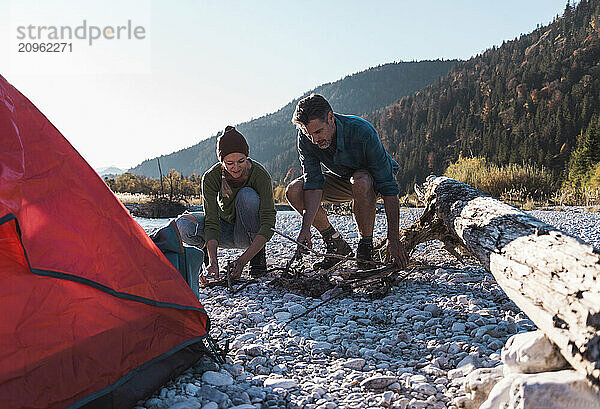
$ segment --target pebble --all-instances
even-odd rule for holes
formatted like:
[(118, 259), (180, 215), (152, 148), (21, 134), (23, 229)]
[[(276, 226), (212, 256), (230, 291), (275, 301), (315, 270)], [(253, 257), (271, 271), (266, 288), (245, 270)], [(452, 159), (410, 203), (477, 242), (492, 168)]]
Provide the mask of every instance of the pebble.
[(190, 399), (185, 401), (176, 403), (176, 404), (169, 406), (168, 409), (201, 409), (202, 406), (200, 402), (196, 400), (195, 400)]
[(357, 359), (352, 359), (344, 362), (342, 365), (343, 367), (355, 370), (362, 370), (366, 363), (366, 360), (361, 358), (355, 358)]
[(199, 392), (200, 391), (200, 387), (196, 385), (189, 383), (185, 385), (184, 390), (185, 388), (185, 393), (192, 396), (196, 396)]
[(307, 310), (307, 308), (302, 305), (293, 303), (287, 306), (287, 309), (289, 313), (295, 315), (299, 315), (305, 313)]
[(397, 378), (393, 376), (388, 376), (376, 375), (363, 380), (360, 384), (361, 387), (371, 389), (382, 389), (396, 382)]
[[(359, 294), (333, 299), (309, 314), (283, 327), (287, 322), (322, 301), (302, 295), (294, 294), (263, 284), (251, 285), (234, 295), (219, 287), (200, 290), (200, 300), (210, 316), (213, 336), (231, 339), (231, 350), (224, 365), (218, 365), (205, 359), (161, 387), (148, 400), (137, 402), (137, 407), (149, 409), (287, 408), (332, 409), (338, 407), (365, 408), (382, 406), (403, 409), (434, 408), (456, 408), (466, 393), (460, 387), (463, 378), (477, 368), (492, 368), (500, 362), (500, 350), (509, 337), (518, 332), (536, 330), (535, 325), (506, 296), (493, 277), (479, 265), (469, 260), (458, 261), (446, 253), (440, 242), (433, 241), (418, 245), (411, 258), (418, 264), (435, 266), (414, 273), (392, 289), (384, 299), (374, 301)], [(600, 214), (568, 209), (564, 212), (534, 211), (529, 213), (573, 233), (600, 249)], [(295, 246), (276, 234), (267, 245), (268, 264), (282, 267), (292, 257)], [(355, 250), (358, 238), (351, 216), (333, 216), (329, 219)], [(301, 223), (300, 217), (289, 212), (279, 212), (276, 229), (292, 236), (297, 236)], [(401, 227), (405, 227), (416, 221), (422, 209), (403, 209)], [(386, 237), (386, 214), (377, 214), (374, 237)], [(241, 254), (240, 250), (219, 249), (219, 260), (231, 259)], [(326, 252), (320, 235), (313, 230), (313, 245), (317, 251)], [(317, 260), (307, 256), (307, 263)]]
[(459, 322), (455, 322), (452, 326), (452, 332), (456, 332), (460, 333), (464, 332), (466, 328), (464, 323)]
[(211, 371), (206, 371), (202, 376), (202, 381), (210, 385), (217, 386), (224, 386), (233, 384), (233, 380), (231, 376), (227, 373), (223, 373)]
[(275, 313), (275, 318), (280, 321), (287, 321), (291, 319), (292, 315), (290, 312), (282, 311)]
[(296, 381), (292, 379), (276, 378), (267, 378), (264, 382), (264, 386), (266, 387), (277, 388), (289, 389), (294, 388), (298, 385)]
[(263, 353), (263, 348), (261, 345), (257, 344), (253, 344), (249, 345), (243, 346), (242, 351), (246, 354), (253, 357), (260, 356), (262, 356), (264, 352)]
[(200, 392), (202, 397), (207, 400), (219, 403), (224, 401), (228, 398), (226, 394), (211, 386), (207, 385), (203, 385)]
[(262, 313), (258, 312), (253, 312), (248, 314), (247, 318), (251, 320), (256, 323), (263, 322), (265, 318), (264, 317)]

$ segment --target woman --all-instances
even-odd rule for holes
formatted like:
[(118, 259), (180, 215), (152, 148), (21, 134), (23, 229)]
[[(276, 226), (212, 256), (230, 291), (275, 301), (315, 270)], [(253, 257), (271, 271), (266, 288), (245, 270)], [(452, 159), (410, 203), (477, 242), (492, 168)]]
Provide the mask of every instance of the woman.
[(250, 261), (250, 273), (254, 276), (263, 275), (266, 270), (265, 244), (272, 237), (276, 216), (274, 205), (271, 177), (261, 164), (249, 158), (249, 148), (244, 136), (231, 126), (227, 126), (224, 132), (217, 140), (217, 154), (219, 161), (202, 176), (202, 193), (204, 212), (185, 213), (175, 221), (184, 243), (206, 249), (208, 257), (208, 273), (219, 279), (219, 266), (217, 256), (217, 247), (226, 248), (240, 248), (246, 250), (232, 264), (230, 272), (232, 278), (239, 278), (245, 265)]

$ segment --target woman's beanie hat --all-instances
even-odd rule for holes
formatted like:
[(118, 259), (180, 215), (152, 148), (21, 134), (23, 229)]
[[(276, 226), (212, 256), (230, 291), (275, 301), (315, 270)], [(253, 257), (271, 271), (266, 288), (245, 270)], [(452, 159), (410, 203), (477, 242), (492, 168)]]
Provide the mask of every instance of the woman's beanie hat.
[(222, 161), (224, 157), (231, 153), (238, 152), (236, 153), (241, 153), (247, 156), (249, 155), (249, 147), (246, 140), (243, 135), (236, 130), (233, 126), (227, 126), (224, 131), (222, 135), (218, 137), (217, 142), (217, 155), (220, 161)]

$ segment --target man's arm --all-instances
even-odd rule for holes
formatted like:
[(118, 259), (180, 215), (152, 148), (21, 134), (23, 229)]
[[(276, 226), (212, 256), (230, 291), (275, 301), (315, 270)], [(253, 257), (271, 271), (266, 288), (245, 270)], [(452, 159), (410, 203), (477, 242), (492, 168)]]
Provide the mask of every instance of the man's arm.
[(372, 128), (371, 132), (363, 134), (364, 147), (367, 160), (367, 167), (369, 172), (373, 178), (375, 190), (383, 196), (398, 196), (399, 190), (395, 177), (395, 171), (391, 159), (388, 155), (377, 133)]
[(310, 229), (314, 221), (318, 209), (320, 205), (323, 191), (322, 189), (312, 189), (310, 190), (304, 190), (304, 211), (302, 221), (302, 226), (297, 240), (301, 243), (305, 244), (309, 247), (312, 247), (311, 234)]
[(383, 196), (388, 228), (387, 236), (388, 242), (386, 254), (386, 262), (391, 262), (402, 268), (404, 268), (408, 263), (408, 254), (399, 239), (399, 205), (397, 196)]
[(298, 157), (302, 169), (304, 182), (304, 190), (315, 190), (319, 189), (322, 190), (324, 185), (324, 177), (321, 168), (321, 161), (313, 154), (313, 149), (319, 149), (312, 146), (312, 144), (305, 135), (298, 131), (297, 141)]
[(323, 191), (324, 179), (321, 169), (321, 164), (319, 160), (311, 154), (311, 150), (310, 143), (307, 138), (298, 131), (298, 146), (299, 159), (304, 175), (304, 190), (303, 194), (304, 208), (302, 226), (297, 240), (311, 248), (312, 245), (310, 228), (315, 218), (320, 205)]

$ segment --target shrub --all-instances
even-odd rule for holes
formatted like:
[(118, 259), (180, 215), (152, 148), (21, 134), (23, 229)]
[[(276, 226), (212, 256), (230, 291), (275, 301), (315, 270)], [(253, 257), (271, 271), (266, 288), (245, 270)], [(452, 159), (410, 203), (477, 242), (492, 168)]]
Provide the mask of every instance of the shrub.
[(280, 204), (287, 204), (287, 201), (285, 193), (286, 189), (286, 186), (276, 186), (273, 190), (273, 194), (275, 203)]
[(450, 165), (444, 175), (473, 186), (491, 195), (510, 202), (523, 203), (530, 201), (546, 201), (555, 190), (556, 185), (552, 174), (546, 167), (527, 164), (511, 164), (500, 166), (490, 163), (484, 158), (461, 158), (455, 163)]
[(600, 186), (596, 187), (585, 186), (581, 187), (573, 186), (565, 186), (553, 195), (552, 200), (555, 204), (563, 206), (595, 206), (600, 205)]

